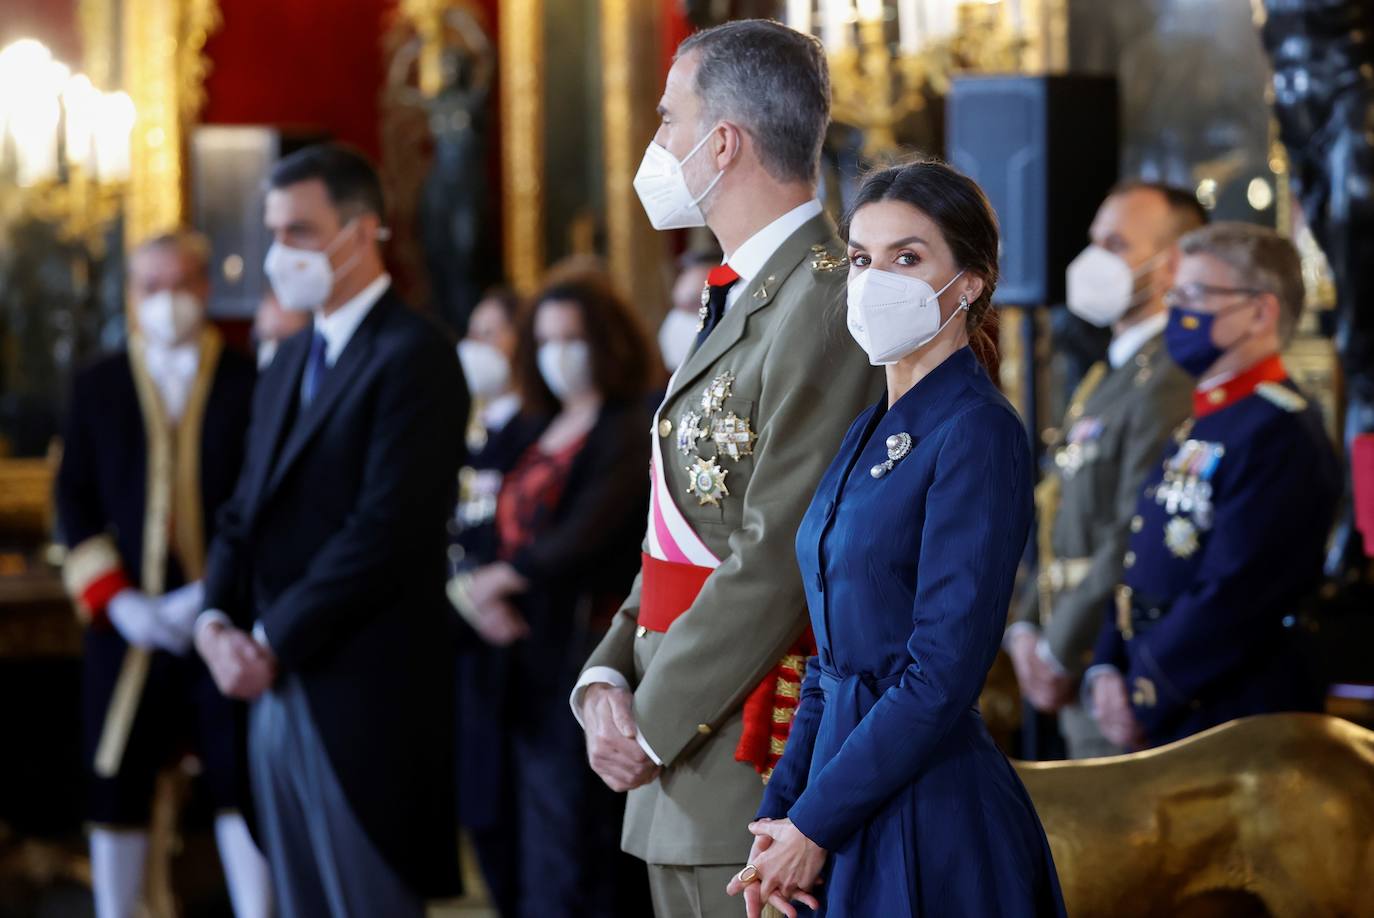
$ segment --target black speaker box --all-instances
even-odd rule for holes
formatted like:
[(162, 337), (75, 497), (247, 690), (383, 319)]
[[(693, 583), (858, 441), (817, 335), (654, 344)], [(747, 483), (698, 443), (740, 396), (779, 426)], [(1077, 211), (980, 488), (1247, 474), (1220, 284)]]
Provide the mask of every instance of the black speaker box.
[(272, 240), (262, 221), (267, 176), (278, 159), (306, 145), (327, 139), (321, 134), (285, 132), (272, 127), (212, 125), (197, 127), (190, 141), (190, 201), (193, 226), (208, 236), (211, 245), (212, 283), (210, 311), (213, 318), (251, 319), (268, 287), (262, 264)]
[(1087, 245), (1087, 233), (1098, 206), (1117, 179), (1119, 166), (1118, 86), (1111, 76), (960, 76), (953, 80), (946, 107), (947, 160), (982, 186), (997, 213), (1001, 232), (1000, 280), (995, 299), (999, 305), (1032, 306), (1063, 302), (1066, 265)]

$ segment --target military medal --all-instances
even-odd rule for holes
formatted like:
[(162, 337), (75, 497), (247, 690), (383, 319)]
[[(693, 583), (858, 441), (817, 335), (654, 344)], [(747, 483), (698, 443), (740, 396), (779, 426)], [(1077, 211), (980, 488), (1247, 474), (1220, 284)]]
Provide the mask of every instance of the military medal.
[(706, 321), (709, 315), (709, 311), (708, 307), (710, 292), (710, 285), (708, 281), (703, 286), (700, 299), (700, 306), (698, 316), (699, 320), (697, 328), (698, 333), (704, 330)]
[(720, 468), (714, 458), (709, 459), (698, 457), (693, 465), (685, 468), (690, 477), (687, 493), (696, 495), (701, 506), (719, 506), (721, 498), (730, 495), (724, 481), (729, 472)]
[(734, 377), (731, 372), (725, 371), (715, 377), (702, 393), (700, 405), (702, 413), (708, 417), (722, 409), (724, 400), (732, 395)]
[(756, 437), (747, 418), (740, 418), (732, 411), (724, 416), (714, 419), (711, 428), (711, 437), (716, 446), (718, 455), (726, 456), (735, 461), (753, 454)]
[(888, 437), (885, 443), (887, 451), (887, 461), (874, 465), (870, 470), (870, 475), (875, 479), (880, 479), (893, 469), (896, 463), (904, 458), (910, 453), (913, 443), (912, 437), (906, 431)]
[(1198, 530), (1190, 520), (1184, 517), (1174, 517), (1166, 524), (1164, 536), (1165, 545), (1174, 556), (1182, 559), (1186, 559), (1193, 555), (1199, 546), (1199, 539)]
[(701, 425), (703, 420), (701, 415), (695, 411), (687, 410), (680, 416), (678, 428), (677, 446), (682, 455), (689, 456), (695, 451), (698, 441), (706, 434)]

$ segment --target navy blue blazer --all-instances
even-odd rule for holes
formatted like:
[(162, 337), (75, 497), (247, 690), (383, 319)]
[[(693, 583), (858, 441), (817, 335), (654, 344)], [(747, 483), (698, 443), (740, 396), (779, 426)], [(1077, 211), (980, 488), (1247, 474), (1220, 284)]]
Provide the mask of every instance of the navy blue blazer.
[(234, 496), (221, 511), (219, 535), (210, 551), (205, 579), (206, 607), (223, 609), (244, 629), (260, 621), (284, 672), (300, 679), (329, 759), (359, 822), (384, 857), (421, 894), (436, 898), (459, 890), (455, 793), (454, 614), (446, 596), (448, 519), (455, 504), (457, 473), (466, 456), (463, 435), (470, 401), (454, 349), (437, 328), (388, 291), (374, 304), (326, 375), (309, 407), (299, 411), (300, 383), (314, 332), (310, 328), (287, 340), (258, 383), (244, 469)]
[[(1051, 915), (1064, 913), (1050, 851), (1032, 804), (1008, 760), (992, 741), (977, 710), (977, 699), (1001, 643), (1015, 574), (1032, 522), (1033, 465), (1026, 432), (1016, 413), (966, 347), (950, 357), (888, 409), (885, 398), (854, 422), (799, 528), (796, 548), (820, 655), (808, 662), (801, 702), (785, 752), (767, 788), (759, 816), (790, 819), (806, 836), (832, 853), (821, 895), (825, 914), (836, 916)], [(912, 439), (909, 455), (891, 440), (903, 433)]]
[[(1164, 459), (1144, 484), (1133, 524), (1123, 583), (1131, 591), (1106, 612), (1093, 663), (1113, 665), (1123, 673), (1148, 746), (1161, 745), (1244, 715), (1293, 710), (1321, 710), (1324, 689), (1304, 667), (1294, 624), (1302, 602), (1320, 586), (1325, 547), (1342, 489), (1342, 471), (1317, 408), (1302, 397), (1291, 380), (1263, 383), (1217, 411), (1203, 402), (1201, 416), (1188, 422), (1166, 449)], [(1244, 386), (1243, 377), (1226, 386)]]

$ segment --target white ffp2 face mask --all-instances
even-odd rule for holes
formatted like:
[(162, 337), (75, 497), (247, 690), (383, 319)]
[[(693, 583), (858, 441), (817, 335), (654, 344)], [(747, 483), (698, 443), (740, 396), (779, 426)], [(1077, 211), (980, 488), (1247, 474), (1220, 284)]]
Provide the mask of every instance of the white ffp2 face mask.
[(350, 258), (335, 272), (329, 260), (329, 256), (355, 222), (349, 221), (323, 251), (297, 249), (275, 241), (266, 256), (264, 269), (281, 306), (286, 310), (305, 311), (317, 309), (328, 300), (336, 280), (347, 273), (356, 263), (359, 257)]
[(687, 184), (683, 167), (704, 145), (714, 131), (714, 127), (679, 161), (664, 147), (655, 142), (650, 142), (634, 179), (633, 184), (652, 226), (657, 230), (665, 230), (706, 226), (705, 217), (699, 205), (725, 173), (720, 170), (700, 194), (693, 196)]
[(544, 342), (539, 348), (537, 358), (538, 368), (546, 384), (555, 397), (562, 401), (570, 397), (586, 394), (594, 385), (589, 344), (582, 340)]
[(144, 298), (137, 306), (138, 329), (148, 343), (155, 346), (168, 347), (188, 342), (203, 325), (204, 311), (199, 298), (185, 291), (174, 291), (164, 290)]
[(510, 378), (510, 365), (504, 353), (496, 347), (483, 341), (464, 339), (458, 343), (458, 355), (469, 391), (474, 397), (487, 400), (497, 397), (507, 390)]
[(1135, 290), (1136, 278), (1152, 269), (1167, 254), (1167, 250), (1159, 252), (1144, 262), (1139, 269), (1133, 270), (1123, 257), (1095, 244), (1087, 247), (1069, 265), (1066, 272), (1066, 301), (1071, 313), (1089, 323), (1099, 327), (1106, 327), (1115, 323), (1140, 301)]
[(851, 334), (868, 355), (872, 365), (881, 366), (894, 364), (938, 336), (947, 324), (966, 307), (954, 311), (946, 321), (941, 322), (939, 297), (965, 272), (961, 271), (937, 292), (925, 281), (917, 277), (869, 268), (850, 279), (847, 293), (848, 327)]

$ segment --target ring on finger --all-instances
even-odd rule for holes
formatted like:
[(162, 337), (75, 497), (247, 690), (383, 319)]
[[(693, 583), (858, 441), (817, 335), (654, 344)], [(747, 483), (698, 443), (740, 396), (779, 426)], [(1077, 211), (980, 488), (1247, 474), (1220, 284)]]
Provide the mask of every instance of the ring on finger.
[(742, 883), (748, 885), (758, 880), (759, 872), (756, 866), (748, 863), (737, 875), (737, 880)]

